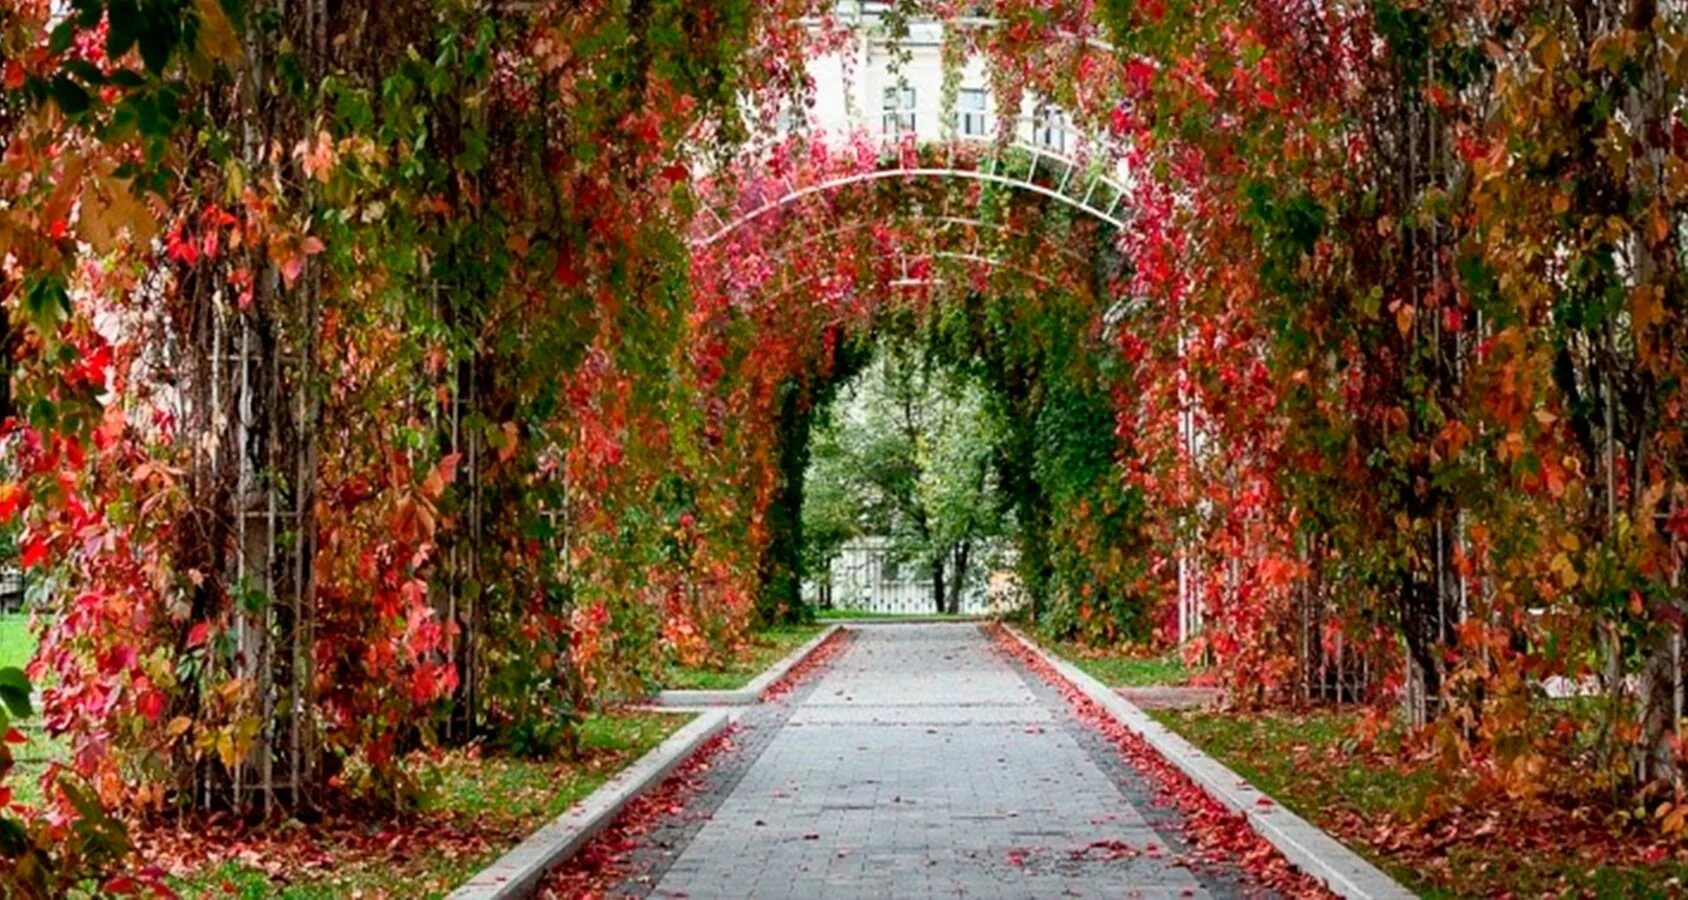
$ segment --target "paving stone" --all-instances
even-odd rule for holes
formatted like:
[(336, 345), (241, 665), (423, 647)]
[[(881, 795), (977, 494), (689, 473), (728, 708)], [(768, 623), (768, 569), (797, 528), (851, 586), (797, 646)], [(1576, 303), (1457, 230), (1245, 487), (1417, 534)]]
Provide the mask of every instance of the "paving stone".
[(665, 898), (956, 897), (1219, 897), (1264, 895), (1239, 872), (1224, 866), (1187, 867), (1174, 860), (1186, 851), (1175, 812), (1156, 804), (1148, 787), (1099, 734), (1073, 716), (1059, 694), (999, 651), (970, 623), (861, 627), (827, 669), (784, 700), (751, 709), (733, 748), (720, 757), (684, 810), (658, 826), (634, 854), (623, 893)]

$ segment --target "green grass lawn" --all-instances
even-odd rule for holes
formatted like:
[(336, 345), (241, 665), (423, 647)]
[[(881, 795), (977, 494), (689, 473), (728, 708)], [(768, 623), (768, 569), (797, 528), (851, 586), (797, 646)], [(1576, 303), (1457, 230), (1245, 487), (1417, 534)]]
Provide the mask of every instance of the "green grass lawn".
[(42, 799), (40, 779), (52, 762), (67, 763), (70, 757), (68, 739), (50, 737), (41, 726), (39, 719), (16, 724), (26, 742), (11, 747), (15, 763), (5, 783), (13, 789), (15, 801), (30, 806), (38, 806)]
[(776, 627), (752, 633), (747, 651), (725, 665), (692, 667), (671, 665), (668, 669), (663, 686), (670, 689), (699, 690), (735, 690), (743, 687), (773, 664), (824, 630), (823, 624)]
[(1084, 671), (1110, 687), (1136, 687), (1156, 685), (1181, 685), (1188, 681), (1190, 673), (1181, 660), (1174, 656), (1140, 657), (1117, 655), (1090, 655), (1062, 652), (1064, 656)]
[[(1469, 896), (1593, 896), (1654, 897), (1677, 896), (1688, 879), (1688, 863), (1668, 860), (1652, 864), (1616, 865), (1555, 848), (1552, 823), (1534, 826), (1547, 833), (1546, 847), (1519, 848), (1509, 834), (1479, 834), (1474, 828), (1434, 839), (1430, 848), (1395, 839), (1392, 823), (1412, 824), (1465, 796), (1470, 778), (1466, 770), (1424, 764), (1399, 753), (1393, 738), (1386, 734), (1370, 752), (1360, 752), (1352, 738), (1359, 714), (1342, 711), (1239, 713), (1202, 710), (1149, 712), (1295, 812), (1343, 838), (1352, 847), (1422, 896), (1437, 898)], [(1522, 810), (1500, 817), (1515, 828), (1526, 823), (1533, 814)]]
[(35, 637), (29, 628), (29, 617), (25, 612), (14, 614), (0, 614), (0, 668), (12, 666), (20, 668), (27, 664), (34, 652), (37, 642)]
[[(69, 758), (68, 743), (63, 739), (50, 738), (42, 728), (39, 717), (13, 723), (25, 738), (25, 742), (11, 747), (15, 763), (5, 782), (13, 789), (15, 802), (33, 806), (41, 802), (40, 779), (52, 761), (63, 762)], [(0, 667), (25, 667), (34, 653), (38, 642), (29, 627), (29, 615), (25, 613), (0, 614)]]
[(1043, 645), (1109, 687), (1139, 687), (1159, 685), (1181, 685), (1188, 682), (1192, 673), (1175, 651), (1155, 655), (1091, 648), (1067, 641), (1053, 641), (1033, 630), (1027, 632)]
[[(300, 838), (281, 834), (267, 854), (262, 839), (247, 841), (244, 853), (257, 853), (259, 858), (220, 862), (172, 885), (185, 897), (294, 898), (392, 897), (442, 897), (540, 826), (559, 815), (690, 720), (692, 714), (620, 713), (590, 717), (582, 726), (582, 759), (539, 761), (492, 756), (477, 758), (463, 751), (416, 758), (417, 773), (429, 787), (419, 814), (404, 831), (354, 817), (317, 826), (312, 840), (305, 842), (317, 864), (297, 865)], [(490, 838), (479, 848), (449, 835), (476, 835)], [(287, 874), (273, 877), (264, 870), (279, 864)]]

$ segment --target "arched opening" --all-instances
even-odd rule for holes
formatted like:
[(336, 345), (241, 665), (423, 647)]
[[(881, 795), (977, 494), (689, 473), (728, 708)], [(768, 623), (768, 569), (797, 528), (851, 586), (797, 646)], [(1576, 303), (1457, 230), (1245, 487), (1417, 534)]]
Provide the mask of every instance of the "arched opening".
[[(1036, 611), (1044, 594), (1058, 584), (1068, 621), (1095, 622), (1096, 637), (1109, 636), (1124, 615), (1135, 637), (1148, 639), (1152, 615), (1121, 599), (1134, 500), (1097, 470), (1111, 468), (1119, 448), (1111, 413), (1112, 373), (1104, 359), (1115, 355), (1103, 322), (1130, 273), (1118, 250), (1120, 211), (1086, 204), (1061, 192), (1075, 166), (1046, 166), (1036, 154), (964, 155), (953, 143), (897, 141), (868, 156), (860, 137), (819, 135), (774, 148), (764, 176), (749, 170), (736, 185), (738, 214), (698, 240), (694, 271), (701, 291), (721, 290), (724, 331), (740, 316), (797, 340), (796, 354), (784, 362), (778, 433), (784, 446), (779, 493), (770, 503), (772, 531), (763, 584), (764, 615), (800, 610), (802, 537), (786, 534), (801, 523), (802, 482), (814, 412), (863, 366), (876, 339), (918, 343), (928, 362), (956, 366), (991, 397), (1005, 434), (994, 451), (997, 479), (1008, 488), (1020, 525), (1021, 578)], [(1073, 468), (1075, 484), (1051, 485), (1049, 457), (1088, 443), (1090, 465)], [(1111, 548), (1104, 559), (1052, 550), (1076, 544)], [(1096, 534), (1054, 533), (1056, 524), (1088, 523)], [(1068, 440), (1083, 423), (1094, 427), (1088, 440)], [(942, 567), (926, 561), (933, 581), (943, 581)], [(947, 168), (928, 167), (925, 160), (945, 160)]]
[(1017, 579), (1012, 579), (1015, 518), (1001, 484), (1003, 424), (993, 415), (1003, 403), (989, 403), (981, 386), (958, 367), (925, 353), (913, 342), (881, 339), (881, 346), (866, 366), (817, 417), (810, 462), (804, 473), (803, 560), (804, 599), (821, 614), (831, 611), (865, 614), (983, 615), (1008, 613), (1019, 606)]

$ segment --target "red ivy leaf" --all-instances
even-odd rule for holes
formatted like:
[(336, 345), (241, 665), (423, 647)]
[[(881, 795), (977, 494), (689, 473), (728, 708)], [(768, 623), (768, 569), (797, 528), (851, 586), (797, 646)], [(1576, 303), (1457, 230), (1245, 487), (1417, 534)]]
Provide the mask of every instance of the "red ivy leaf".
[(565, 288), (576, 288), (584, 281), (584, 274), (577, 266), (571, 250), (565, 246), (559, 249), (554, 274), (557, 281)]
[(36, 535), (26, 540), (23, 546), (20, 561), (21, 567), (25, 569), (33, 568), (44, 562), (47, 556), (46, 540), (42, 536)]
[(137, 701), (137, 708), (149, 721), (156, 722), (162, 715), (164, 708), (164, 697), (162, 693), (154, 689), (148, 689), (141, 694)]

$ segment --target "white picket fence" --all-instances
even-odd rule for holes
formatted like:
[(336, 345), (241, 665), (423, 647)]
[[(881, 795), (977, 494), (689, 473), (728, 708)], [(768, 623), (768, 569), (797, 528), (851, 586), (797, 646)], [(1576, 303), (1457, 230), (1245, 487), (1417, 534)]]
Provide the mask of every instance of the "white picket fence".
[[(846, 544), (831, 564), (829, 584), (805, 583), (805, 598), (811, 603), (824, 604), (829, 600), (833, 608), (883, 614), (931, 614), (938, 611), (928, 570), (920, 565), (898, 565), (892, 557), (888, 538), (868, 538)], [(1010, 569), (991, 572), (984, 584), (970, 583), (961, 598), (961, 613), (971, 615), (989, 615), (1010, 611), (1021, 603), (1016, 579)]]

